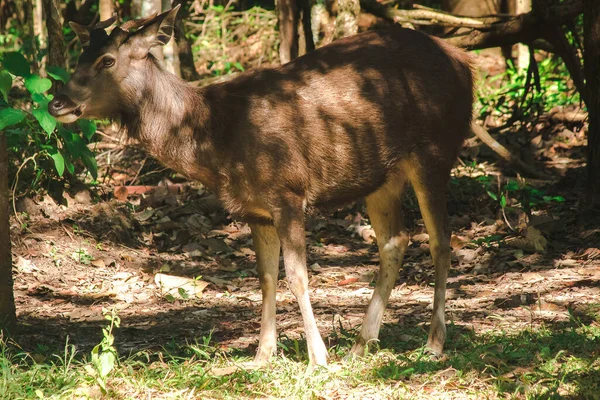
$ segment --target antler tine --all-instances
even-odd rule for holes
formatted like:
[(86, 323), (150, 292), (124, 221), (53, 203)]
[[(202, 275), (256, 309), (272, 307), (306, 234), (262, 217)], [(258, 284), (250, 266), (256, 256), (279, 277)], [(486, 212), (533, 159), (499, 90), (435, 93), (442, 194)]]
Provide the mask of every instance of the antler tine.
[(129, 31), (132, 29), (137, 29), (143, 26), (153, 19), (157, 16), (157, 12), (145, 18), (142, 18), (134, 20), (130, 20), (124, 23), (120, 26), (121, 29), (125, 31)]
[(97, 29), (105, 29), (112, 25), (116, 22), (117, 18), (117, 13), (113, 13), (113, 14), (109, 19), (102, 21), (99, 22), (92, 27), (91, 26), (90, 30)]

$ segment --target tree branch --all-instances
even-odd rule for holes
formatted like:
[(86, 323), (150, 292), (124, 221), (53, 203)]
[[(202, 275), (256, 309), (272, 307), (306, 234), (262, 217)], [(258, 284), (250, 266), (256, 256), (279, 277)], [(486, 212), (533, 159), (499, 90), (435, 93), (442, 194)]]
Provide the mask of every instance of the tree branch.
[(446, 38), (447, 41), (457, 46), (471, 50), (515, 44), (520, 42), (527, 44), (544, 37), (545, 26), (556, 26), (570, 21), (575, 17), (583, 12), (582, 0), (572, 0), (554, 5), (545, 9), (543, 13), (533, 12), (507, 18), (503, 16), (494, 16), (478, 18), (454, 16), (449, 14), (428, 9), (401, 10), (383, 6), (376, 0), (361, 0), (361, 6), (375, 15), (397, 22), (410, 23), (414, 25), (429, 25), (450, 26), (470, 28), (470, 32), (457, 34)]

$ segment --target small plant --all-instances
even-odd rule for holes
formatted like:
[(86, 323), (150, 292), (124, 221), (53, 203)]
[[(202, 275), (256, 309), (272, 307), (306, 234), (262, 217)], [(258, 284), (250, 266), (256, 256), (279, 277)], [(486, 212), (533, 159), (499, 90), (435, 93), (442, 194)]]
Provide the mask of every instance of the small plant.
[(109, 323), (104, 329), (102, 327), (103, 337), (100, 343), (94, 347), (91, 353), (91, 366), (86, 364), (86, 369), (89, 374), (95, 377), (95, 380), (102, 390), (103, 394), (107, 394), (107, 375), (117, 366), (118, 360), (118, 354), (114, 344), (114, 340), (113, 329), (120, 327), (120, 318), (115, 309), (108, 310), (103, 308), (103, 314), (105, 318)]
[(532, 187), (523, 179), (508, 179), (505, 184), (501, 184), (500, 181), (492, 179), (489, 175), (477, 177), (477, 181), (481, 183), (489, 196), (497, 203), (499, 208), (503, 210), (509, 206), (518, 207), (522, 208), (524, 212), (530, 215), (532, 210), (536, 210), (545, 205), (552, 203), (561, 203), (565, 201), (564, 197), (547, 195), (544, 190)]
[(90, 265), (94, 258), (85, 248), (81, 247), (80, 248), (72, 253), (71, 256), (74, 260), (84, 265)]

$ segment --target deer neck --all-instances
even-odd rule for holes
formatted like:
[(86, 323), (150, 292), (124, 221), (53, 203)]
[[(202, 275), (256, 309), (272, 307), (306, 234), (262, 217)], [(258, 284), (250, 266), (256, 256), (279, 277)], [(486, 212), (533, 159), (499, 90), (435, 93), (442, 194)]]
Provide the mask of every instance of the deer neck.
[(154, 60), (147, 60), (151, 64), (147, 70), (151, 72), (133, 79), (140, 79), (145, 84), (137, 86), (144, 88), (133, 95), (134, 101), (130, 101), (128, 109), (123, 111), (122, 119), (130, 136), (139, 140), (145, 149), (167, 167), (174, 169), (192, 179), (198, 180), (208, 186), (214, 186), (216, 172), (209, 162), (211, 157), (206, 157), (212, 147), (208, 139), (207, 128), (209, 121), (208, 107), (201, 91), (172, 74), (162, 70)]

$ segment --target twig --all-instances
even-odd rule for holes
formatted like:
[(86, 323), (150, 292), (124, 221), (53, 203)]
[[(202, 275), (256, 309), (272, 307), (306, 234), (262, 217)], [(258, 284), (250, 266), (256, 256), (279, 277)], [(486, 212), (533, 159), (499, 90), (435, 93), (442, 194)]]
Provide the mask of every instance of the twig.
[(35, 167), (37, 170), (37, 163), (35, 160), (35, 156), (37, 155), (32, 155), (34, 156), (27, 157), (19, 167), (15, 175), (15, 180), (11, 191), (12, 197), (12, 201), (13, 211), (18, 222), (19, 222), (19, 226), (23, 226), (23, 224), (21, 220), (18, 215), (16, 208), (16, 203), (15, 198), (16, 188), (18, 184), (19, 175), (22, 169), (29, 161), (33, 161)]
[(148, 156), (146, 156), (143, 160), (140, 167), (137, 171), (136, 175), (134, 177), (129, 183), (130, 186), (134, 184), (138, 178), (138, 177), (142, 170), (148, 158)]
[(471, 129), (475, 135), (501, 158), (507, 162), (516, 166), (529, 176), (540, 179), (547, 179), (546, 176), (522, 161), (522, 160), (515, 156), (503, 146), (499, 143), (488, 133), (486, 129), (472, 122)]

